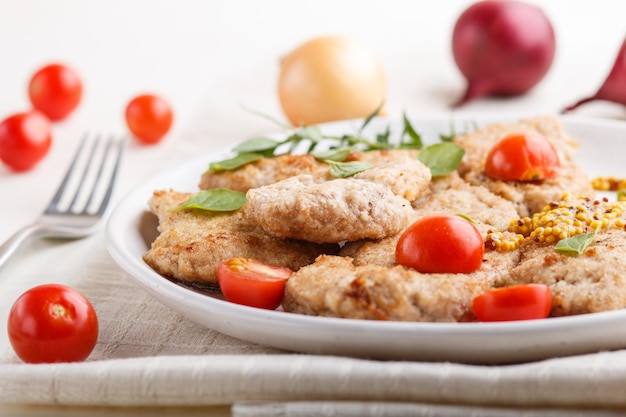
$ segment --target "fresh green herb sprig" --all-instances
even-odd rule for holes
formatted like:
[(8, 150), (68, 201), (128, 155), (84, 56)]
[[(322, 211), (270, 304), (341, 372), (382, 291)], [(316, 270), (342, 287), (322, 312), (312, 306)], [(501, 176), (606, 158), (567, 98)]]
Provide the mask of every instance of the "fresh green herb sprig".
[(271, 157), (286, 153), (302, 152), (310, 154), (317, 159), (330, 164), (331, 175), (337, 177), (347, 177), (371, 167), (371, 165), (360, 161), (345, 162), (349, 155), (356, 151), (365, 151), (399, 149), (409, 149), (421, 150), (418, 159), (430, 168), (433, 176), (445, 175), (456, 169), (465, 152), (461, 147), (442, 138), (442, 143), (424, 146), (421, 136), (413, 126), (407, 116), (403, 112), (403, 129), (398, 143), (391, 142), (391, 131), (389, 126), (382, 132), (376, 134), (374, 140), (367, 139), (362, 133), (382, 108), (382, 104), (366, 118), (355, 134), (327, 135), (317, 126), (304, 126), (294, 129), (271, 117), (254, 112), (273, 121), (289, 131), (288, 136), (282, 140), (260, 137), (250, 139), (234, 147), (235, 156), (227, 159), (211, 163), (208, 170), (215, 171), (234, 170), (265, 157)]

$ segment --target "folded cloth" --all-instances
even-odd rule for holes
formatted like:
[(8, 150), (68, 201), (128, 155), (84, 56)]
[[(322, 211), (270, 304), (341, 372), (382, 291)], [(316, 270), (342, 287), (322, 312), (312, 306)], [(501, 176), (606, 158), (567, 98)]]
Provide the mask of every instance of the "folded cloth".
[(239, 417), (374, 417), (484, 417), (611, 417), (626, 416), (626, 412), (604, 410), (535, 408), (531, 410), (527, 409), (477, 406), (453, 406), (434, 404), (424, 404), (393, 402), (312, 401), (302, 401), (300, 402), (268, 403), (237, 403), (232, 408), (232, 417)]
[(343, 357), (290, 353), (238, 340), (196, 324), (160, 304), (138, 287), (111, 259), (101, 243), (89, 248), (91, 260), (86, 263), (75, 286), (93, 302), (100, 320), (100, 335), (96, 348), (87, 361), (79, 363), (30, 365), (21, 363), (7, 345), (0, 352), (0, 402), (9, 403), (124, 406), (209, 405), (238, 403), (245, 410), (245, 401), (284, 402), (283, 409), (293, 410), (308, 401), (315, 405), (335, 404), (342, 407), (353, 404), (338, 401), (365, 402), (373, 407), (379, 402), (385, 406), (412, 407), (422, 404), (442, 404), (457, 406), (576, 408), (583, 407), (626, 408), (626, 351), (607, 352), (504, 366), (483, 366), (441, 362), (378, 361)]

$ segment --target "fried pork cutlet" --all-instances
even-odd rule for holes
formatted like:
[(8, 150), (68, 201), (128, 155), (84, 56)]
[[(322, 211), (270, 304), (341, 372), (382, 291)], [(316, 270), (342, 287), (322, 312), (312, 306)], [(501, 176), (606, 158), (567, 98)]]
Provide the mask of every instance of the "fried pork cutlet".
[(247, 257), (254, 258), (266, 263), (285, 266), (295, 270), (314, 261), (317, 256), (323, 253), (336, 253), (338, 248), (334, 245), (318, 245), (307, 242), (280, 239), (269, 235), (245, 216), (245, 207), (233, 213), (214, 213), (198, 210), (170, 211), (184, 203), (192, 194), (161, 190), (154, 192), (149, 204), (150, 208), (158, 217), (160, 234), (143, 257), (144, 261), (160, 274), (193, 284), (217, 284), (217, 267), (219, 262), (234, 257)]
[(367, 238), (378, 239), (394, 235), (409, 224), (412, 213), (411, 203), (407, 198), (414, 199), (427, 189), (430, 178), (430, 170), (417, 160), (406, 160), (401, 162), (381, 164), (351, 177), (318, 182), (312, 176), (298, 176), (270, 185), (249, 190), (247, 194), (249, 215), (260, 227), (276, 237), (297, 239), (320, 243), (335, 243), (358, 240)]
[[(310, 175), (317, 180), (332, 180), (329, 164), (316, 160), (311, 154), (284, 154), (269, 158), (262, 158), (233, 171), (215, 171), (209, 170), (202, 174), (199, 185), (200, 189), (226, 188), (246, 193), (250, 189), (268, 185), (298, 175)], [(366, 161), (376, 165), (387, 162), (417, 158), (417, 151), (407, 150), (377, 150), (364, 152), (355, 152), (348, 157), (348, 161)]]
[[(521, 247), (521, 262), (504, 278), (503, 285), (512, 285), (524, 283), (542, 283), (550, 286), (553, 294), (552, 316), (559, 316), (598, 312), (626, 308), (626, 275), (625, 271), (626, 247), (626, 203), (599, 201), (588, 198), (552, 204), (554, 208), (543, 213), (535, 219), (537, 226)], [(598, 226), (602, 226), (588, 248), (581, 255), (566, 255), (556, 251), (554, 243), (575, 233), (593, 232)], [(552, 222), (552, 226), (543, 227), (544, 222)]]
[(384, 185), (365, 180), (358, 180), (353, 178), (339, 179), (317, 183), (309, 176), (297, 176), (271, 185), (249, 190), (247, 194), (248, 200), (248, 211), (252, 219), (268, 233), (276, 237), (298, 239), (321, 243), (336, 243), (367, 238), (381, 238), (395, 234), (409, 223), (412, 213), (411, 204), (407, 200), (392, 193), (390, 189)]
[(469, 274), (422, 274), (412, 269), (399, 266), (390, 267), (375, 265), (367, 265), (355, 266), (349, 257), (322, 255), (311, 265), (302, 268), (287, 280), (283, 307), (285, 311), (309, 315), (359, 319), (434, 322), (469, 321), (474, 319), (471, 313), (472, 299), (491, 287), (504, 270), (510, 269), (514, 264), (508, 256), (495, 256), (492, 263), (487, 263), (479, 271)]
[[(517, 218), (516, 209), (511, 202), (493, 194), (483, 187), (479, 186), (472, 186), (463, 182), (450, 182), (447, 188), (431, 193), (414, 204), (413, 221), (426, 215), (441, 212), (465, 215), (472, 219), (484, 238), (490, 230), (507, 231), (510, 221)], [(374, 264), (385, 266), (395, 266), (395, 249), (401, 233), (381, 240), (364, 240), (353, 242), (349, 242), (340, 250), (340, 255), (353, 257), (355, 265)]]
[[(548, 116), (526, 119), (513, 123), (490, 124), (473, 132), (455, 137), (454, 141), (465, 149), (466, 153), (458, 169), (461, 176), (471, 184), (484, 186), (491, 191), (515, 203), (520, 216), (526, 216), (540, 211), (550, 202), (561, 198), (562, 194), (569, 193), (575, 195), (587, 195), (592, 193), (590, 181), (580, 167), (574, 163), (573, 159), (578, 143), (567, 135), (556, 118)], [(554, 145), (559, 155), (561, 166), (561, 172), (555, 177), (538, 182), (503, 181), (491, 179), (484, 174), (485, 160), (490, 149), (496, 142), (506, 135), (515, 132), (535, 132), (543, 135)]]

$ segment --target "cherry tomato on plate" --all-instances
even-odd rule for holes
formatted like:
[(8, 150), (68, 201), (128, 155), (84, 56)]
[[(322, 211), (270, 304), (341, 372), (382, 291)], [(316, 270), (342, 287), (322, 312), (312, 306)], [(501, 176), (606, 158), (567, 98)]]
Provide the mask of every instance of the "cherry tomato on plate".
[(13, 170), (17, 172), (27, 171), (34, 167), (38, 162), (46, 156), (51, 146), (52, 140), (52, 128), (48, 119), (42, 114), (36, 111), (17, 113), (8, 117), (0, 123), (0, 159)]
[(485, 165), (485, 173), (489, 178), (508, 181), (540, 181), (558, 175), (560, 164), (558, 153), (552, 144), (543, 135), (536, 133), (517, 133), (507, 135), (495, 144), (489, 151)]
[(85, 297), (73, 288), (58, 284), (44, 284), (30, 289), (20, 296), (13, 305), (10, 311), (8, 321), (8, 333), (10, 342), (15, 352), (25, 363), (36, 363), (77, 362), (87, 358), (95, 346), (98, 335), (98, 320), (93, 306)]
[(71, 112), (75, 110), (81, 101), (83, 89), (82, 82), (78, 74), (71, 68), (62, 64), (50, 64), (40, 69), (34, 74), (30, 80), (28, 88), (28, 92), (30, 100), (34, 107), (46, 115), (50, 120), (55, 121), (66, 118)]
[(173, 122), (173, 112), (169, 103), (164, 99), (156, 95), (150, 94), (145, 94), (133, 98), (128, 104), (125, 110), (125, 120), (131, 132), (139, 142), (146, 144), (154, 144), (160, 141), (170, 129)]
[(525, 320), (547, 318), (550, 312), (552, 304), (552, 296), (550, 288), (546, 285), (540, 284), (523, 284), (505, 287), (490, 290), (474, 298), (472, 305), (472, 311), (478, 320), (486, 322), (497, 321), (502, 321)]
[(396, 261), (400, 264), (414, 269), (423, 273), (470, 273), (479, 269), (482, 264), (484, 252), (484, 244), (481, 234), (471, 222), (460, 216), (443, 213), (428, 215), (417, 220), (404, 231), (399, 240), (396, 247)]
[(225, 299), (231, 302), (248, 306), (274, 310), (281, 304), (287, 279), (292, 275), (293, 271), (286, 267), (266, 264), (257, 260), (248, 258), (232, 258), (220, 263), (218, 267), (218, 282)]

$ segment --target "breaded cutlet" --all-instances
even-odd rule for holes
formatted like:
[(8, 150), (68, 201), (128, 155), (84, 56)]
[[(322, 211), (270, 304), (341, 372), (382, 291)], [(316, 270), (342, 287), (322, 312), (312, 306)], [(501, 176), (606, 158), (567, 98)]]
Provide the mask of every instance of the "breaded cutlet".
[[(568, 193), (575, 195), (587, 195), (593, 192), (589, 179), (579, 166), (573, 160), (579, 144), (567, 134), (558, 120), (550, 115), (524, 119), (517, 122), (491, 124), (468, 133), (456, 136), (453, 141), (464, 148), (466, 152), (458, 170), (462, 178), (473, 185), (482, 185), (494, 193), (503, 197), (515, 203), (520, 216), (527, 216), (542, 210), (545, 205), (554, 200), (560, 199), (563, 194)], [(487, 177), (484, 172), (485, 161), (491, 147), (508, 133), (536, 132), (546, 137), (554, 146), (558, 153), (561, 165), (560, 173), (555, 177), (537, 182), (507, 181), (498, 180)]]
[[(590, 198), (573, 198), (554, 203), (527, 224), (538, 223), (519, 250), (521, 257), (520, 262), (505, 278), (501, 285), (512, 285), (526, 283), (541, 283), (550, 286), (553, 294), (553, 303), (551, 315), (558, 316), (589, 313), (626, 308), (626, 202), (612, 202)], [(579, 238), (588, 236), (590, 244), (581, 254), (557, 251), (556, 242), (575, 236)], [(589, 234), (597, 231), (596, 235), (591, 239)]]
[(423, 274), (404, 266), (354, 265), (350, 257), (322, 255), (311, 265), (302, 268), (287, 280), (283, 305), (284, 310), (289, 312), (309, 315), (359, 319), (434, 322), (467, 321), (474, 320), (471, 310), (472, 299), (493, 286), (503, 272), (513, 267), (515, 257), (498, 254), (484, 263), (480, 270), (470, 274)]
[(277, 237), (297, 239), (320, 243), (337, 243), (368, 238), (379, 239), (395, 235), (410, 223), (412, 211), (411, 202), (420, 196), (428, 187), (431, 177), (430, 170), (417, 159), (408, 159), (400, 162), (390, 162), (374, 166), (349, 178), (340, 178), (318, 182), (314, 177), (307, 175), (296, 176), (273, 184), (249, 190), (247, 194), (249, 215), (258, 225), (269, 233)]
[(184, 282), (199, 285), (217, 285), (217, 268), (220, 261), (235, 257), (247, 257), (254, 258), (266, 263), (285, 266), (295, 270), (314, 261), (317, 256), (324, 253), (335, 253), (339, 248), (335, 245), (319, 245), (307, 242), (281, 239), (269, 235), (247, 218), (244, 207), (234, 212), (222, 213), (214, 213), (196, 209), (176, 211), (169, 210), (183, 204), (192, 194), (165, 190), (156, 190), (149, 202), (150, 210), (158, 216), (160, 233), (143, 257), (144, 261), (160, 274), (172, 277)]
[[(472, 186), (464, 182), (452, 182), (448, 187), (431, 193), (414, 204), (413, 221), (426, 215), (440, 212), (464, 215), (472, 219), (484, 238), (490, 230), (506, 231), (511, 220), (518, 217), (514, 206), (511, 202), (493, 194), (483, 187), (479, 186)], [(343, 256), (349, 256), (353, 258), (356, 265), (373, 264), (389, 266), (395, 265), (395, 248), (400, 236), (401, 232), (394, 236), (379, 240), (362, 240), (354, 242), (349, 242), (343, 246), (339, 254)]]

